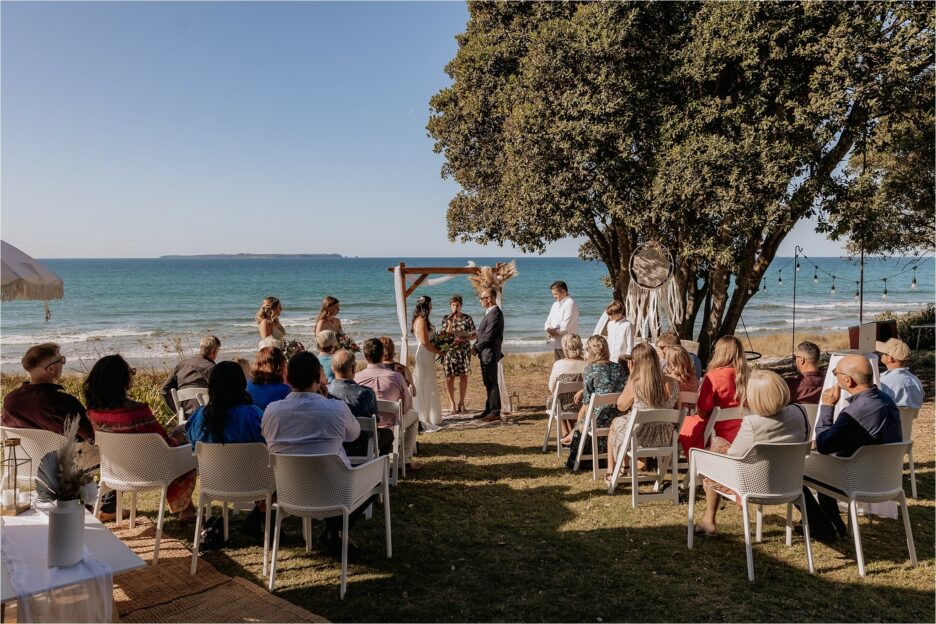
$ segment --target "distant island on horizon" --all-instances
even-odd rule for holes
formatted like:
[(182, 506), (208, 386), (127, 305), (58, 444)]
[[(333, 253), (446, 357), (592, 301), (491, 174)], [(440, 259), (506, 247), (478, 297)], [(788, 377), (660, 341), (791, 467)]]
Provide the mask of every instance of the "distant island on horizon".
[(342, 258), (342, 254), (330, 253), (306, 254), (266, 254), (239, 253), (235, 254), (206, 254), (184, 255), (160, 255), (158, 259), (230, 259), (287, 258)]

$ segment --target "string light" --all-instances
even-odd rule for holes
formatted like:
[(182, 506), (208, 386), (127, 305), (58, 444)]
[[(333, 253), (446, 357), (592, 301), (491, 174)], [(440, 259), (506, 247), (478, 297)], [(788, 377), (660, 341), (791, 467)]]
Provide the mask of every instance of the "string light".
[(782, 269), (778, 271), (778, 286), (781, 286), (781, 288), (783, 284), (782, 279)]
[(814, 269), (814, 284), (817, 284), (818, 282), (818, 277), (817, 270)]
[(883, 279), (884, 284), (884, 288), (883, 292), (882, 297), (883, 300), (887, 300), (888, 291), (887, 286), (887, 278)]
[(854, 294), (855, 301), (858, 301), (860, 296), (859, 285), (859, 281), (855, 280), (856, 287), (855, 296)]
[(834, 295), (836, 294), (835, 283), (835, 277), (833, 274), (832, 278), (831, 295), (835, 296)]
[(767, 293), (768, 291), (766, 284), (766, 279), (763, 280), (762, 289), (764, 293)]
[(913, 269), (913, 277), (911, 285), (911, 289), (913, 290), (917, 290), (916, 266)]
[(798, 272), (800, 271), (800, 262), (798, 261), (797, 260), (796, 265), (795, 269), (797, 273)]

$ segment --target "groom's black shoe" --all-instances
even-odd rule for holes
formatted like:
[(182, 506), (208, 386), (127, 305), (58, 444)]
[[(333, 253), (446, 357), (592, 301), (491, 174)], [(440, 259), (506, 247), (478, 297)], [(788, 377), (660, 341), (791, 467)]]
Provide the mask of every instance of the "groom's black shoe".
[(485, 418), (489, 415), (488, 414), (487, 412), (483, 412), (479, 414), (472, 417), (472, 419), (478, 420), (481, 419)]

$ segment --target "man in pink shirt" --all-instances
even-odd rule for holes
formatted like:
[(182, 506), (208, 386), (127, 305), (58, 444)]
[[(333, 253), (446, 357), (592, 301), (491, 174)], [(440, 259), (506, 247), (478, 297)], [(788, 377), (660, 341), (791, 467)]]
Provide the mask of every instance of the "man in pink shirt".
[[(371, 338), (364, 343), (362, 351), (367, 362), (366, 368), (356, 374), (354, 378), (355, 383), (372, 389), (379, 400), (396, 402), (402, 400), (402, 419), (404, 455), (408, 470), (420, 467), (410, 461), (415, 450), (418, 427), (418, 413), (412, 409), (412, 401), (404, 376), (380, 364), (383, 358), (383, 345), (379, 339)], [(378, 427), (393, 429), (397, 422), (395, 414), (378, 412)]]

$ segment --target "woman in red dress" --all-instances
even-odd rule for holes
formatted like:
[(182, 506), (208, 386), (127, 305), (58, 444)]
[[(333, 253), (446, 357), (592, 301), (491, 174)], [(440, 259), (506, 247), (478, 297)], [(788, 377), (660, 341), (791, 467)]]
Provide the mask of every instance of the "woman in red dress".
[[(743, 347), (739, 339), (733, 336), (723, 336), (716, 341), (713, 354), (699, 390), (697, 406), (697, 414), (685, 417), (678, 440), (687, 458), (692, 448), (703, 448), (704, 444), (703, 435), (710, 415), (714, 408), (732, 408), (744, 404), (744, 397), (749, 371)], [(730, 444), (735, 439), (742, 421), (738, 419), (715, 423), (715, 434)]]
[[(98, 360), (92, 368), (84, 383), (84, 392), (89, 418), (95, 431), (115, 433), (158, 433), (171, 448), (188, 443), (183, 434), (176, 438), (170, 437), (147, 405), (130, 399), (127, 394), (133, 384), (133, 377), (136, 372), (120, 355), (109, 355)], [(173, 481), (168, 487), (167, 502), (171, 512), (178, 512), (180, 521), (194, 518), (195, 510), (191, 499), (196, 480), (196, 471), (190, 471)]]

